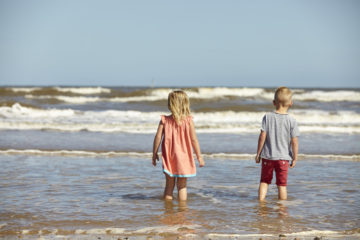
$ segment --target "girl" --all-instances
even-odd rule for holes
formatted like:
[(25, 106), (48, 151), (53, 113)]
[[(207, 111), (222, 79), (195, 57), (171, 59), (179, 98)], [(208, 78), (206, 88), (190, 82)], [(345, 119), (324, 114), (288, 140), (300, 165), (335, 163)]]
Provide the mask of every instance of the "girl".
[(156, 167), (156, 160), (159, 160), (158, 151), (159, 146), (162, 139), (162, 161), (163, 169), (166, 179), (166, 184), (164, 192), (164, 196), (165, 200), (172, 200), (174, 187), (176, 181), (178, 192), (178, 198), (181, 202), (187, 200), (187, 190), (186, 188), (187, 178), (196, 176), (196, 168), (193, 156), (193, 149), (194, 149), (199, 162), (199, 166), (203, 167), (205, 163), (201, 155), (200, 147), (198, 141), (195, 131), (194, 123), (190, 114), (190, 104), (187, 94), (183, 91), (172, 91), (168, 97), (168, 108), (172, 114), (168, 116), (162, 115), (155, 138), (154, 137), (152, 164)]

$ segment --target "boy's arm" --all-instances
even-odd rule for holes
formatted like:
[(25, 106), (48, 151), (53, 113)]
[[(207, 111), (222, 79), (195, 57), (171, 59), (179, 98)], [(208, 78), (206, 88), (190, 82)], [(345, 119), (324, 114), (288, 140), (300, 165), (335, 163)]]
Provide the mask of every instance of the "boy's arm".
[(290, 168), (294, 168), (296, 164), (298, 153), (298, 137), (295, 137), (291, 139), (292, 155), (293, 153), (293, 160), (291, 161)]
[(156, 160), (158, 160), (159, 162), (158, 149), (159, 147), (162, 139), (163, 129), (163, 125), (161, 121), (160, 122), (157, 131), (157, 132), (154, 139), (153, 146), (153, 150), (152, 163), (155, 167), (156, 165)]
[(266, 138), (266, 133), (265, 131), (261, 131), (260, 135), (259, 133), (258, 145), (257, 150), (257, 154), (255, 159), (256, 163), (260, 163), (261, 158), (260, 155), (262, 151)]
[(192, 120), (190, 122), (190, 134), (192, 146), (194, 149), (196, 155), (199, 162), (199, 167), (203, 167), (205, 164), (205, 163), (201, 155), (200, 145), (199, 144), (195, 130), (194, 124)]

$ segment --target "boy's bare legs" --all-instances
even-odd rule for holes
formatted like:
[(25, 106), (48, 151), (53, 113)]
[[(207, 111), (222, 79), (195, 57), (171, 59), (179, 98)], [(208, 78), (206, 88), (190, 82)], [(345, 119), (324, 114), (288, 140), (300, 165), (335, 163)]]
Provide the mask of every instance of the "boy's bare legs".
[[(266, 183), (261, 182), (259, 188), (259, 201), (263, 201), (265, 200), (268, 188), (268, 184)], [(278, 186), (278, 199), (281, 200), (287, 200), (287, 187), (285, 186)]]
[(187, 187), (186, 189), (187, 182), (187, 178), (183, 178), (179, 177), (178, 176), (177, 181), (178, 197), (179, 201), (186, 201), (187, 199)]
[(167, 200), (172, 200), (173, 198), (173, 192), (175, 184), (175, 177), (170, 177), (169, 175), (165, 174), (166, 180), (166, 184), (164, 192), (164, 199)]
[(281, 200), (287, 200), (287, 187), (285, 186), (278, 186), (278, 199)]
[(268, 184), (263, 182), (261, 182), (259, 186), (258, 197), (259, 201), (263, 201), (265, 200), (268, 188)]

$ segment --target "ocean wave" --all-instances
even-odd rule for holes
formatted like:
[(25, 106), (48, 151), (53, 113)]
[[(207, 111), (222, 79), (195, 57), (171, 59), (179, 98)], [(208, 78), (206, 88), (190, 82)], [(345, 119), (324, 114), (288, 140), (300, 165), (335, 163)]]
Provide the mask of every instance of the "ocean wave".
[[(269, 100), (273, 100), (274, 96), (274, 89), (254, 88), (238, 88), (216, 87), (211, 88), (195, 88), (185, 89), (190, 99), (214, 99), (230, 97), (247, 98), (255, 98)], [(293, 99), (297, 101), (318, 101), (323, 102), (352, 101), (356, 102), (360, 101), (360, 92), (352, 90), (313, 90), (297, 89), (293, 89)], [(120, 98), (116, 100), (120, 101), (151, 101), (166, 100), (169, 93), (174, 89), (166, 89), (163, 88), (159, 89), (154, 89), (149, 91), (146, 96), (129, 97), (124, 99)]]
[[(30, 94), (26, 94), (25, 97), (31, 99), (54, 99), (68, 103), (77, 104), (84, 104), (92, 102), (140, 102), (167, 101), (168, 95), (173, 89), (167, 88), (147, 89), (140, 92), (136, 91), (128, 94), (112, 95), (109, 97), (88, 96), (88, 97), (81, 96), (81, 95), (98, 93), (108, 93), (112, 89), (82, 88), (54, 88), (60, 93), (72, 92), (82, 94), (78, 96), (66, 96), (55, 94), (48, 95)], [(195, 88), (185, 89), (190, 98), (190, 99), (209, 100), (233, 97), (238, 98), (254, 98), (268, 101), (272, 101), (274, 94), (272, 90), (261, 88), (224, 88), (216, 87), (214, 88)], [(294, 94), (293, 99), (297, 101), (334, 102), (350, 101), (351, 102), (360, 102), (360, 92), (353, 90), (315, 90), (293, 89)], [(27, 91), (27, 93), (31, 93), (31, 91)]]
[[(21, 123), (15, 122), (0, 122), (0, 130), (34, 130), (51, 131), (74, 132), (84, 131), (108, 133), (117, 133), (121, 132), (125, 133), (142, 134), (154, 134), (156, 131), (157, 125), (153, 124), (140, 124), (142, 123), (134, 124), (125, 123), (119, 124), (112, 124), (96, 123), (92, 124), (80, 123), (41, 123), (25, 122)], [(197, 133), (206, 134), (214, 133), (223, 134), (255, 134), (259, 132), (259, 126), (254, 124), (232, 125), (222, 125), (202, 126), (197, 123)], [(314, 133), (337, 134), (360, 134), (360, 127), (322, 126), (300, 126), (300, 133)]]
[(48, 95), (39, 96), (35, 95), (28, 94), (24, 97), (28, 99), (45, 100), (50, 100), (54, 99), (63, 102), (73, 104), (83, 104), (97, 102), (137, 102), (150, 101), (154, 101), (167, 100), (167, 95), (166, 97), (156, 96), (144, 96), (122, 97), (117, 97), (109, 98), (94, 96), (91, 97), (87, 96), (70, 96), (54, 95), (56, 96)]
[(13, 87), (9, 88), (5, 88), (5, 90), (16, 93), (28, 93), (37, 92), (44, 93), (51, 92), (52, 94), (56, 94), (56, 92), (61, 93), (71, 93), (83, 95), (89, 95), (105, 93), (110, 93), (111, 89), (110, 88), (98, 87)]
[(132, 157), (147, 158), (151, 158), (152, 154), (153, 153), (135, 152), (122, 152), (110, 151), (106, 152), (96, 151), (71, 150), (51, 150), (29, 149), (7, 149), (5, 150), (0, 150), (0, 154), (11, 155), (25, 155), (48, 156), (60, 156), (87, 157)]
[[(145, 159), (151, 158), (152, 154), (151, 152), (115, 151), (102, 151), (80, 150), (53, 150), (31, 149), (4, 149), (0, 150), (0, 154), (5, 155), (24, 155), (47, 156), (58, 156), (81, 157), (103, 157), (107, 158), (120, 157), (126, 157), (147, 158)], [(299, 154), (298, 157), (299, 160), (313, 160), (315, 159), (324, 160), (360, 161), (360, 155), (356, 154), (351, 155), (331, 154)], [(250, 153), (202, 153), (203, 157), (206, 159), (216, 159), (239, 160), (253, 160), (256, 154)], [(158, 155), (161, 156), (161, 153)]]
[(21, 87), (14, 87), (12, 88), (6, 88), (6, 90), (11, 91), (16, 93), (19, 92), (23, 92), (27, 93), (40, 90), (44, 88), (38, 87), (27, 87), (29, 88)]
[(279, 239), (289, 239), (289, 237), (297, 239), (297, 237), (309, 239), (315, 239), (320, 238), (318, 239), (325, 237), (326, 239), (330, 238), (331, 240), (332, 238), (339, 239), (357, 239), (360, 235), (360, 234), (348, 234), (345, 232), (336, 231), (328, 230), (311, 230), (309, 231), (297, 232), (281, 234), (285, 236), (283, 238), (278, 236), (280, 235), (278, 234), (238, 234), (216, 233), (210, 233), (206, 235), (206, 238), (217, 240), (220, 239), (260, 239), (264, 238)]
[(59, 87), (55, 87), (56, 90), (60, 92), (69, 92), (84, 95), (88, 95), (106, 93), (110, 93), (111, 91), (111, 89), (110, 88), (96, 87)]
[[(130, 238), (141, 239), (145, 239), (148, 234), (155, 235), (155, 240), (157, 235), (161, 236), (167, 234), (180, 234), (183, 239), (212, 239), (216, 240), (227, 239), (260, 239), (264, 238), (279, 239), (279, 234), (249, 233), (250, 234), (243, 233), (239, 234), (233, 233), (208, 233), (205, 235), (193, 233), (184, 233), (184, 228), (192, 232), (200, 226), (196, 225), (188, 225), (182, 224), (182, 225), (147, 227), (136, 230), (112, 227), (113, 228), (100, 228), (80, 229), (70, 230), (58, 229), (40, 230), (24, 229), (19, 231), (21, 237), (29, 238), (29, 235), (33, 237), (29, 239), (39, 239), (33, 236), (38, 235), (42, 239), (73, 239), (71, 238), (78, 239), (109, 239), (119, 238), (119, 234), (127, 239)], [(311, 231), (287, 234), (289, 233), (283, 234), (287, 240), (290, 237), (299, 237), (309, 239), (325, 238), (336, 239), (359, 239), (360, 234), (348, 234), (340, 232), (328, 230), (311, 230)]]
[(120, 239), (119, 235), (125, 238), (145, 239), (150, 235), (158, 239), (157, 236), (175, 236), (180, 233), (181, 238), (188, 239), (212, 239), (216, 240), (227, 239), (257, 239), (268, 238), (272, 239), (293, 238), (320, 239), (324, 238), (337, 239), (358, 239), (360, 235), (359, 233), (347, 233), (347, 231), (319, 230), (312, 230), (300, 232), (285, 233), (281, 234), (284, 237), (279, 237), (279, 233), (221, 233), (211, 232), (204, 235), (195, 231), (202, 228), (202, 226), (197, 224), (175, 224), (170, 226), (158, 226), (144, 227), (136, 229), (130, 229), (115, 227), (103, 227), (79, 229), (61, 229), (57, 228), (41, 229), (34, 228), (20, 229), (17, 231), (9, 231), (8, 236), (20, 234), (21, 238), (40, 239), (53, 239), (57, 238), (64, 239), (96, 239), (115, 239), (113, 238)]
[[(16, 103), (10, 107), (6, 106), (0, 107), (0, 129), (7, 129), (28, 130), (32, 129), (41, 130), (74, 131), (111, 132), (150, 133), (155, 132), (161, 115), (166, 113), (159, 112), (121, 111), (117, 110), (95, 111), (84, 111), (69, 109), (35, 109), (30, 107), (26, 107)], [(316, 110), (295, 110), (290, 113), (298, 120), (300, 131), (304, 133), (325, 133), (356, 134), (360, 134), (360, 114), (352, 111), (340, 111), (332, 112)], [(225, 111), (223, 112), (194, 112), (193, 114), (197, 132), (202, 133), (258, 133), (264, 112), (241, 112)]]
[(26, 97), (25, 98), (31, 99), (44, 100), (50, 100), (54, 99), (62, 102), (74, 104), (82, 104), (96, 102), (100, 102), (107, 101), (105, 98), (95, 97), (74, 96), (64, 96), (58, 95), (60, 96), (55, 96), (47, 95), (39, 96), (28, 94), (24, 96)]
[(314, 91), (304, 92), (300, 94), (294, 94), (293, 99), (297, 101), (309, 101), (330, 102), (338, 102), (342, 101), (355, 102), (359, 102), (360, 100), (360, 92), (358, 91), (344, 90), (328, 91), (312, 90)]
[[(127, 229), (123, 228), (111, 227), (80, 229), (65, 230), (63, 229), (41, 229), (43, 230), (35, 229), (23, 229), (18, 232), (23, 236), (28, 239), (29, 235), (39, 235), (41, 239), (47, 239), (45, 238), (50, 237), (49, 239), (59, 238), (62, 239), (95, 239), (102, 239), (114, 239), (115, 236), (117, 240), (120, 239), (119, 234), (123, 235), (128, 236), (132, 239), (133, 236), (136, 240), (140, 236), (146, 235), (161, 234), (180, 234), (187, 239), (189, 236), (191, 240), (198, 235), (184, 233), (184, 229), (192, 230), (200, 228), (201, 226), (197, 224), (177, 224), (170, 226), (157, 226), (145, 227), (137, 229)], [(126, 240), (129, 237), (125, 237)]]

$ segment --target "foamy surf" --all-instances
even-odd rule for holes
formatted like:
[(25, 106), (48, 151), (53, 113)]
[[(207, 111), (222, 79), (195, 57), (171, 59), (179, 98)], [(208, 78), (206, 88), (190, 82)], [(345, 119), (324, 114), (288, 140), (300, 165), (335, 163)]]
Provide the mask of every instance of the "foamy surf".
[(211, 239), (215, 240), (230, 239), (280, 239), (291, 239), (296, 238), (313, 240), (314, 239), (346, 239), (350, 240), (359, 238), (360, 234), (346, 234), (346, 232), (326, 230), (313, 230), (301, 232), (285, 233), (273, 233), (269, 234), (263, 233), (218, 233), (214, 232), (205, 234), (195, 232), (202, 226), (196, 225), (175, 225), (171, 226), (164, 226), (146, 227), (134, 230), (116, 227), (102, 228), (79, 229), (73, 230), (52, 229), (34, 230), (25, 229), (20, 231), (20, 235), (24, 238), (34, 239), (40, 237), (40, 239), (69, 239), (67, 238), (76, 239), (121, 239), (123, 238), (128, 239), (147, 239), (153, 237), (167, 237), (171, 238), (176, 237), (182, 239)]
[(63, 102), (75, 104), (82, 104), (95, 102), (99, 102), (104, 101), (104, 99), (99, 97), (90, 97), (78, 96), (74, 97), (70, 96), (51, 96), (49, 95), (39, 96), (28, 94), (24, 96), (26, 97), (25, 98), (31, 99), (48, 100), (55, 99)]
[(175, 189), (174, 201), (169, 204), (161, 200), (165, 179), (161, 171), (161, 162), (154, 168), (151, 164), (151, 147), (156, 129), (162, 114), (169, 114), (166, 98), (172, 88), (78, 87), (26, 87), (14, 91), (0, 87), (0, 180), (1, 197), (0, 224), (0, 238), (49, 239), (148, 239), (182, 238), (187, 239), (279, 239), (280, 233), (283, 239), (313, 239), (320, 236), (329, 239), (359, 239), (357, 202), (360, 193), (358, 167), (360, 160), (359, 144), (360, 112), (359, 89), (294, 89), (294, 107), (288, 112), (297, 119), (301, 133), (299, 140), (299, 164), (289, 172), (289, 201), (278, 201), (276, 184), (270, 185), (267, 203), (256, 202), (260, 167), (254, 161), (258, 135), (264, 113), (273, 110), (272, 102), (274, 89), (260, 88), (187, 88), (192, 105), (194, 120), (204, 158), (207, 162), (205, 168), (199, 168), (197, 177), (189, 180), (189, 200), (185, 206), (178, 203)]
[[(33, 129), (38, 130), (75, 131), (106, 132), (106, 133), (117, 132), (152, 134), (156, 131), (157, 125), (162, 114), (169, 114), (164, 112), (151, 112), (110, 110), (100, 111), (84, 111), (69, 109), (58, 109), (54, 108), (46, 109), (36, 109), (16, 103), (10, 107), (6, 106), (0, 107), (0, 129), (7, 130), (29, 130)], [(346, 134), (356, 134), (360, 133), (360, 114), (353, 111), (335, 111), (313, 110), (293, 110), (290, 114), (296, 118), (299, 124), (300, 131), (303, 133), (323, 133)], [(261, 120), (265, 112), (245, 112), (223, 111), (221, 112), (193, 112), (194, 120), (198, 133), (236, 133), (234, 134), (258, 133), (261, 124)]]
[(200, 235), (191, 233), (202, 226), (194, 224), (176, 224), (178, 225), (166, 226), (156, 226), (139, 228), (134, 230), (116, 227), (99, 228), (79, 229), (72, 230), (58, 229), (46, 229), (38, 230), (24, 229), (19, 231), (22, 238), (32, 239), (40, 237), (40, 239), (120, 239), (123, 237), (127, 239), (147, 239), (152, 236), (155, 237), (170, 237), (179, 236), (186, 237), (186, 239), (196, 239), (201, 238), (203, 234)]
[(111, 89), (110, 88), (98, 87), (13, 87), (9, 88), (4, 88), (8, 91), (11, 91), (17, 93), (29, 93), (38, 91), (55, 90), (61, 93), (61, 92), (78, 94), (83, 95), (89, 95), (105, 93), (110, 93)]
[(15, 149), (9, 149), (5, 150), (0, 150), (0, 154), (16, 155), (20, 154), (21, 155), (27, 155), (50, 156), (61, 156), (84, 157), (130, 157), (147, 158), (151, 158), (152, 154), (153, 153), (147, 152), (149, 153), (139, 152), (118, 152), (114, 151), (102, 152), (91, 151), (71, 150), (51, 150), (29, 149), (25, 149), (21, 150)]
[[(97, 151), (67, 150), (51, 150), (29, 149), (4, 149), (0, 150), (0, 154), (5, 155), (22, 155), (55, 156), (87, 157), (104, 157), (108, 158), (119, 157), (130, 157), (143, 158), (147, 159), (151, 158), (152, 154), (151, 152), (138, 152), (116, 151), (105, 151), (101, 152)], [(329, 160), (352, 161), (360, 161), (360, 155), (355, 155), (327, 154), (299, 154), (298, 157), (301, 160), (309, 160), (316, 159)], [(243, 160), (249, 160), (253, 161), (255, 154), (251, 153), (203, 153), (204, 158), (211, 159)], [(158, 155), (161, 156), (161, 154)]]
[(206, 234), (206, 238), (211, 239), (217, 240), (228, 239), (256, 239), (256, 240), (264, 238), (267, 239), (289, 239), (298, 238), (307, 240), (322, 239), (349, 239), (347, 240), (358, 239), (359, 236), (360, 238), (360, 234), (355, 234), (351, 235), (336, 231), (326, 230), (313, 230), (309, 231), (290, 233), (267, 234), (234, 234), (214, 233)]
[[(175, 89), (167, 88), (157, 88), (144, 90), (142, 95), (135, 94), (134, 96), (129, 95), (125, 96), (97, 97), (93, 96), (84, 98), (83, 95), (110, 94), (112, 91), (108, 88), (97, 87), (91, 88), (63, 88), (58, 87), (54, 88), (48, 88), (55, 90), (60, 94), (45, 95), (31, 94), (33, 92), (44, 90), (40, 88), (7, 88), (8, 91), (12, 91), (16, 93), (29, 93), (24, 97), (31, 99), (56, 99), (68, 103), (79, 104), (83, 104), (91, 102), (141, 102), (166, 101), (169, 93)], [(215, 87), (213, 88), (193, 88), (185, 89), (191, 99), (210, 100), (217, 99), (238, 98), (242, 99), (246, 98), (272, 101), (274, 97), (273, 93), (274, 89), (256, 88), (237, 88)], [(293, 99), (297, 101), (334, 102), (360, 102), (360, 92), (352, 90), (317, 90), (293, 89), (294, 94)], [(61, 93), (68, 93), (77, 94), (80, 96), (62, 96)]]
[(99, 94), (104, 93), (110, 93), (112, 89), (100, 87), (80, 87), (76, 88), (72, 87), (55, 87), (56, 90), (60, 92), (68, 92), (85, 95)]

